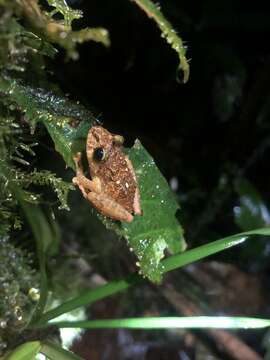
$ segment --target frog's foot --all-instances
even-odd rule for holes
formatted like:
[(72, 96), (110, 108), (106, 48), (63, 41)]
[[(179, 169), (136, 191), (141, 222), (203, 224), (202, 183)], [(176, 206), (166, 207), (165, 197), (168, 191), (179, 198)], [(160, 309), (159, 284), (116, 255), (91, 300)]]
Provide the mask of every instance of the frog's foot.
[(82, 174), (81, 173), (77, 173), (77, 176), (72, 179), (73, 184), (79, 187), (83, 195), (87, 200), (88, 196), (88, 193), (91, 192), (95, 192), (100, 193), (101, 191), (101, 184), (99, 179), (95, 177), (93, 180), (90, 180)]
[(88, 192), (87, 196), (89, 200), (93, 205), (96, 209), (104, 215), (112, 219), (117, 220), (129, 222), (132, 222), (133, 218), (133, 217), (126, 209), (111, 198), (104, 194), (100, 193), (92, 192)]
[(85, 198), (87, 199), (87, 192), (86, 192), (84, 187), (81, 181), (81, 180), (80, 176), (76, 176), (78, 177), (73, 177), (72, 181), (75, 186), (78, 186), (82, 193)]

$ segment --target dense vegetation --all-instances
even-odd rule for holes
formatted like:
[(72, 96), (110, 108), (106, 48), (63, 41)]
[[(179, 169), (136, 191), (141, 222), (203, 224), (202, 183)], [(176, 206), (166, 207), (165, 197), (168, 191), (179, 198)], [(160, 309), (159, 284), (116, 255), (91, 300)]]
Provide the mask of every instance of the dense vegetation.
[[(106, 351), (112, 359), (168, 359), (177, 356), (193, 359), (208, 358), (258, 359), (269, 356), (268, 330), (247, 330), (238, 334), (210, 328), (264, 328), (269, 326), (268, 285), (270, 217), (268, 206), (269, 100), (269, 46), (259, 40), (269, 27), (269, 18), (263, 9), (254, 9), (237, 1), (206, 2), (203, 6), (194, 1), (185, 4), (171, 0), (161, 1), (161, 8), (149, 0), (120, 1), (0, 0), (0, 359), (35, 359), (39, 352), (51, 359), (78, 359), (67, 347), (85, 359), (100, 359)], [(135, 168), (140, 189), (143, 215), (129, 224), (110, 220), (92, 209), (72, 184), (74, 173), (73, 155), (85, 149), (85, 138), (92, 125), (101, 124), (111, 131), (126, 136), (125, 149)], [(238, 244), (242, 244), (218, 255), (212, 261), (194, 262)], [(71, 346), (72, 338), (79, 329), (90, 329)], [(132, 332), (121, 328), (164, 329), (157, 331)], [(65, 327), (73, 329), (73, 336), (64, 334)], [(94, 328), (117, 328), (104, 333)], [(202, 334), (191, 329), (207, 328)], [(251, 44), (251, 34), (259, 39)], [(216, 319), (215, 314), (228, 317)]]

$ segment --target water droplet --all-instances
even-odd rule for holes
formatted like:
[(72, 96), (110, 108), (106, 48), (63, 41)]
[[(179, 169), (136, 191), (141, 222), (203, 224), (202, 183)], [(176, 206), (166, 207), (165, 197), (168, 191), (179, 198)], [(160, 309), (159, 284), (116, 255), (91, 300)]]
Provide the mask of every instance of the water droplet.
[(30, 288), (28, 294), (28, 295), (32, 300), (36, 302), (39, 301), (40, 297), (40, 294), (39, 289), (35, 288)]
[(14, 314), (18, 321), (21, 321), (23, 318), (23, 314), (21, 308), (18, 306), (16, 306), (14, 310)]
[(172, 177), (170, 180), (170, 186), (173, 191), (177, 191), (178, 189), (178, 181), (177, 177)]
[(67, 37), (67, 33), (63, 31), (64, 32), (62, 32), (59, 34), (62, 39), (65, 39)]
[(7, 347), (7, 343), (1, 341), (0, 344), (0, 351), (6, 348)]
[(7, 327), (7, 323), (6, 320), (1, 320), (0, 323), (0, 328), (4, 329), (5, 328)]

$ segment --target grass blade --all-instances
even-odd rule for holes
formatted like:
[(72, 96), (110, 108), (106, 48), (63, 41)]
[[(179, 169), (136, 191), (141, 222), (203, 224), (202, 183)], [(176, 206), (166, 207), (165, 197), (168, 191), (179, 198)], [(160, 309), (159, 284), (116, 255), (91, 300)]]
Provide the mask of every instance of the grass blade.
[(243, 234), (238, 234), (240, 235), (235, 235), (231, 236), (209, 243), (187, 251), (183, 253), (171, 256), (163, 260), (162, 264), (163, 268), (163, 272), (168, 272), (184, 266), (186, 265), (207, 257), (214, 254), (222, 251), (242, 243), (249, 237)]
[(40, 320), (35, 324), (38, 328), (39, 325), (46, 324), (48, 321), (68, 312), (80, 307), (88, 305), (102, 299), (119, 292), (125, 290), (136, 283), (137, 283), (143, 279), (137, 274), (133, 274), (126, 279), (112, 282), (105, 285), (101, 286), (96, 289), (88, 291), (81, 295), (70, 300), (47, 312), (41, 316)]
[(138, 318), (116, 319), (84, 321), (70, 322), (55, 322), (54, 325), (60, 328), (73, 328), (96, 329), (120, 328), (137, 329), (164, 329), (179, 328), (200, 329), (204, 328), (227, 329), (256, 329), (270, 327), (270, 320), (261, 318), (243, 317), (209, 316), (193, 316), (191, 317), (158, 317)]
[(36, 355), (38, 354), (41, 347), (41, 345), (39, 341), (33, 341), (31, 342), (27, 342), (19, 346), (8, 355), (5, 358), (5, 360), (34, 360), (36, 359)]
[(48, 358), (52, 360), (83, 360), (82, 358), (69, 351), (62, 348), (58, 345), (51, 342), (45, 342), (40, 345), (42, 345), (40, 351), (43, 354)]
[[(230, 236), (198, 247), (187, 251), (178, 255), (172, 256), (162, 261), (163, 272), (171, 271), (199, 260), (242, 243), (252, 235), (270, 235), (270, 227), (267, 227), (246, 232)], [(143, 279), (138, 275), (134, 274), (127, 278), (127, 279), (111, 282), (96, 289), (88, 291), (81, 295), (64, 303), (53, 309), (47, 312), (41, 316), (40, 321), (34, 325), (38, 326), (43, 325), (49, 321), (65, 313), (73, 310), (79, 307), (88, 305), (102, 299), (119, 292), (125, 290), (131, 286), (136, 284)]]

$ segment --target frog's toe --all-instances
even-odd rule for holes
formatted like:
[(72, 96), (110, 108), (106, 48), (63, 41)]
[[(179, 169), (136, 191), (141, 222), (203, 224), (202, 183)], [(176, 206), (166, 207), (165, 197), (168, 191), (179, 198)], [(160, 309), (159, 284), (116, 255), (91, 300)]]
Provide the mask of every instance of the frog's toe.
[(76, 186), (78, 185), (78, 181), (77, 177), (73, 177), (72, 180), (73, 185), (77, 185)]
[(82, 154), (81, 152), (77, 152), (73, 157), (74, 162), (77, 164), (79, 164), (81, 160)]

